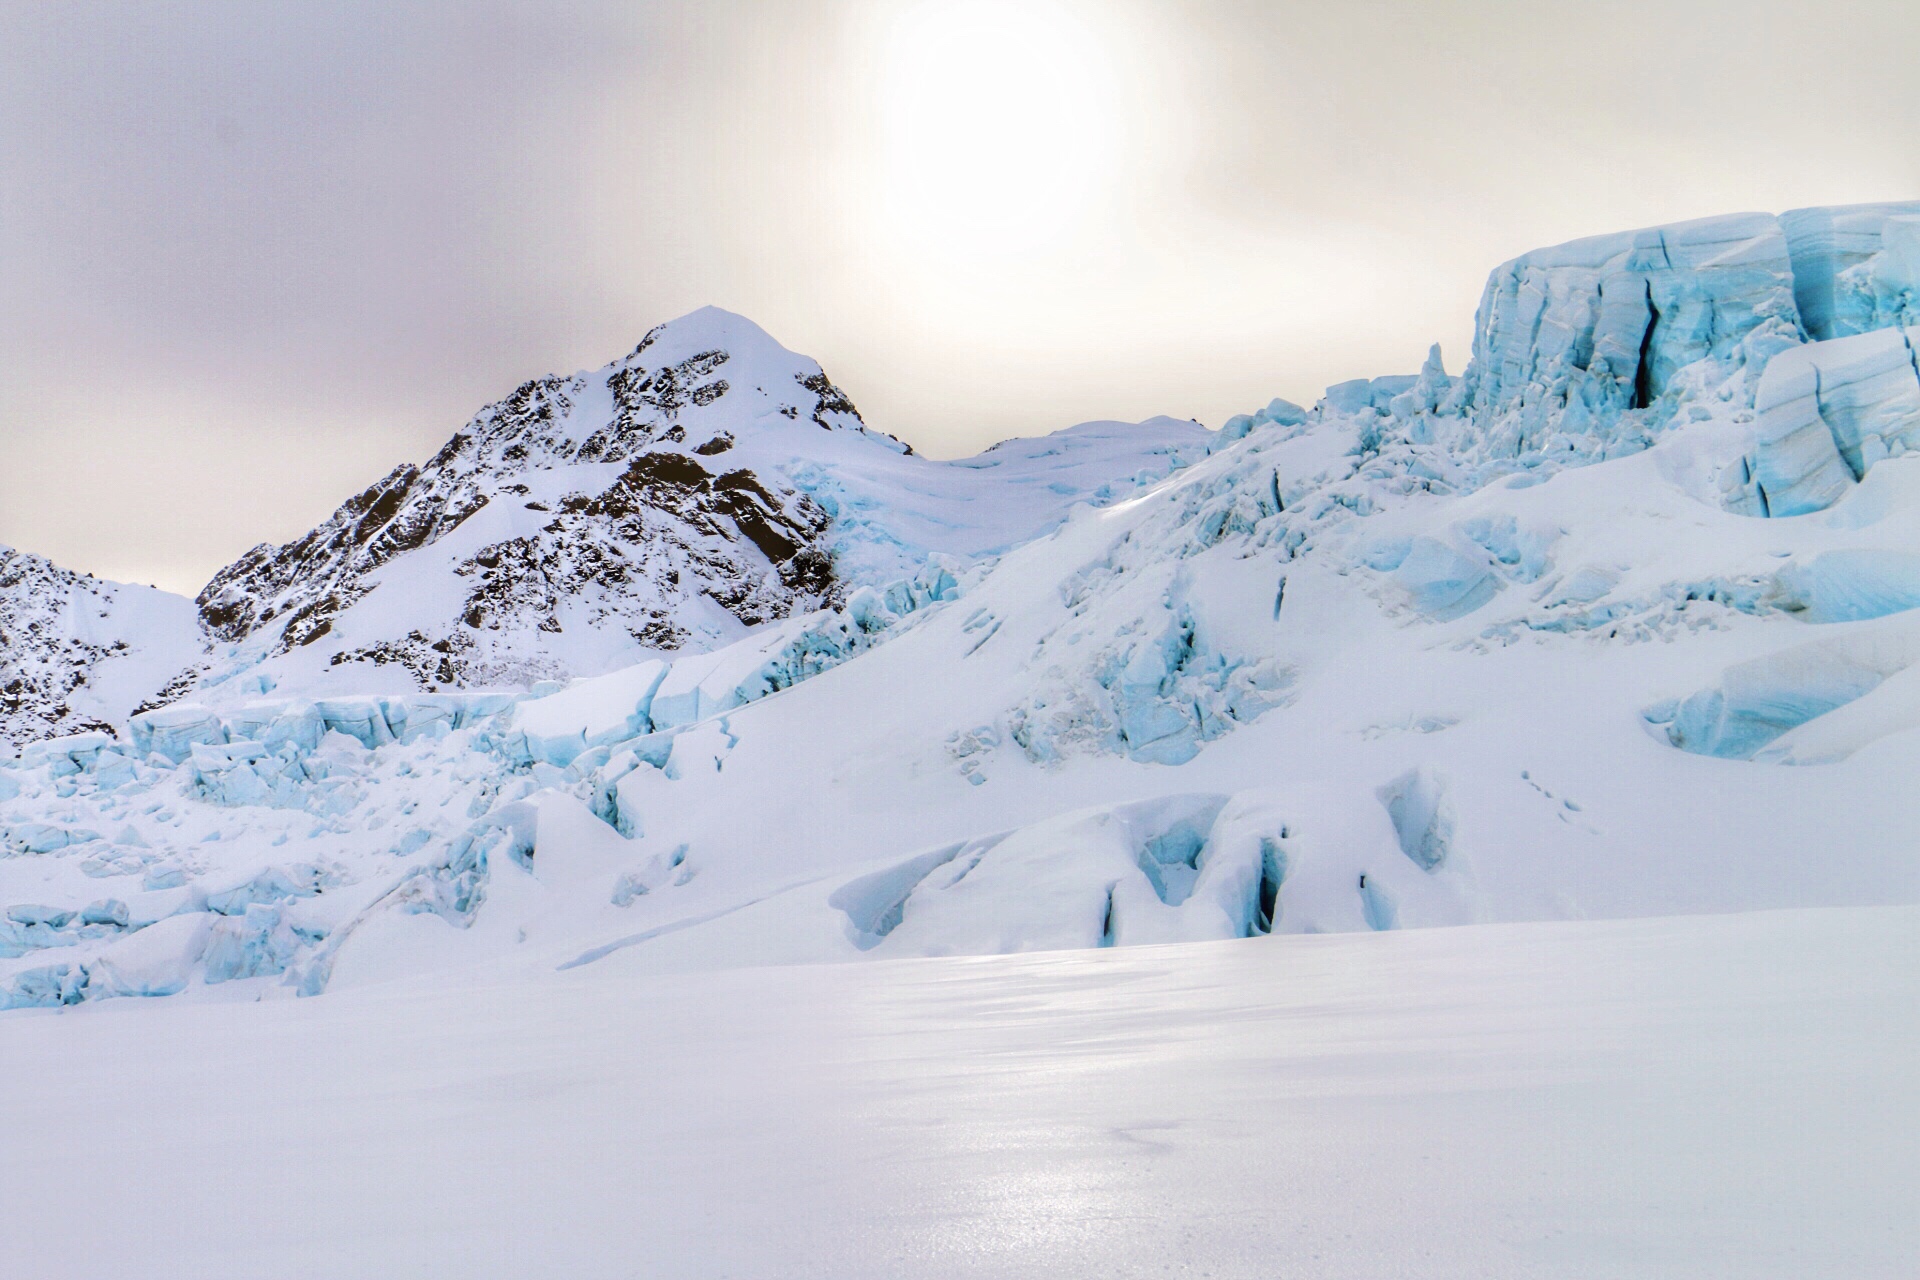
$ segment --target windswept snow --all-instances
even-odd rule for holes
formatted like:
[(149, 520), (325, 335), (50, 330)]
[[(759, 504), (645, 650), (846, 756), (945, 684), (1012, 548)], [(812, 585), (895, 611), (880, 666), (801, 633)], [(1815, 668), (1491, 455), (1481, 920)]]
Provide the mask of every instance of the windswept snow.
[[(0, 1158), (10, 1267), (31, 1276), (520, 1277), (1005, 1277), (1158, 1274), (1326, 1278), (1518, 1276), (1589, 1280), (1777, 1276), (1906, 1277), (1920, 1242), (1911, 1203), (1916, 1154), (1920, 916), (1912, 907), (1473, 928), (650, 977), (608, 967), (681, 934), (667, 934), (542, 982), (403, 983), (294, 1003), (202, 1007), (122, 1001), (86, 1016), (16, 1013), (7, 1019), (8, 1141)], [(170, 980), (165, 967), (128, 961), (127, 982)]]

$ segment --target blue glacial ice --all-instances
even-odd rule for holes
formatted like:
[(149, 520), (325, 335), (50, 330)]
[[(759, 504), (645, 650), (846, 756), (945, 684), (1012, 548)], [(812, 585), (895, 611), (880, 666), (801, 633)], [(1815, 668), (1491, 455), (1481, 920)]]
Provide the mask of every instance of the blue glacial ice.
[[(1789, 246), (1795, 273), (1794, 295), (1807, 335), (1816, 342), (1907, 322), (1895, 308), (1904, 294), (1909, 307), (1920, 260), (1920, 202), (1885, 203), (1798, 209), (1782, 214), (1780, 220)], [(1890, 305), (1884, 312), (1875, 307), (1883, 296)]]
[(1269, 801), (1249, 796), (1180, 794), (1065, 814), (1011, 832), (939, 847), (845, 883), (828, 900), (846, 916), (847, 935), (859, 948), (891, 954), (967, 954), (1237, 937), (1268, 931), (1277, 915), (1287, 863), (1285, 826)]
[(843, 607), (794, 617), (724, 648), (664, 662), (657, 660), (581, 681), (519, 703), (502, 735), (506, 751), (517, 759), (565, 768), (586, 762), (597, 748), (625, 747), (641, 762), (665, 768), (678, 732), (786, 689), (845, 662), (897, 632), (904, 622), (959, 596), (962, 586), (948, 557), (933, 557), (915, 577), (854, 591)]
[[(531, 873), (538, 844), (540, 790), (570, 791), (622, 837), (638, 835), (638, 813), (622, 806), (619, 782), (645, 763), (667, 773), (719, 768), (736, 743), (726, 713), (842, 663), (960, 594), (955, 566), (941, 559), (909, 579), (854, 593), (842, 608), (793, 618), (716, 653), (645, 663), (598, 678), (519, 694), (470, 693), (273, 701), (228, 707), (177, 705), (134, 716), (129, 744), (98, 733), (37, 743), (1, 771), (11, 795), (79, 796), (121, 814), (133, 807), (164, 829), (179, 818), (176, 799), (223, 810), (262, 810), (233, 818), (241, 831), (254, 824), (284, 827), (273, 849), (297, 833), (286, 810), (308, 815), (308, 839), (364, 830), (395, 860), (363, 883), (337, 863), (280, 861), (217, 880), (202, 869), (207, 859), (180, 848), (151, 849), (132, 825), (115, 842), (71, 823), (11, 820), (0, 829), (4, 854), (39, 857), (93, 845), (74, 869), (87, 877), (140, 876), (140, 901), (164, 918), (143, 920), (121, 900), (14, 904), (14, 917), (0, 921), (0, 953), (15, 958), (46, 948), (80, 948), (74, 960), (4, 976), (0, 1001), (26, 1005), (178, 992), (190, 984), (272, 979), (302, 995), (325, 990), (338, 949), (372, 911), (436, 915), (459, 927), (471, 924), (505, 862)], [(441, 815), (406, 804), (369, 813), (363, 803), (417, 768), (437, 774)], [(616, 902), (687, 878), (680, 858), (654, 861), (614, 887)], [(186, 839), (205, 848), (222, 835), (197, 823)], [(464, 829), (447, 801), (466, 801)]]
[(1440, 867), (1451, 853), (1455, 821), (1444, 778), (1425, 766), (1410, 770), (1378, 789), (1378, 796), (1388, 813), (1401, 851), (1422, 870), (1431, 872)]
[(1693, 753), (1733, 759), (1750, 759), (1781, 735), (1861, 698), (1920, 659), (1920, 633), (1906, 628), (1860, 631), (1775, 652), (1728, 667), (1717, 686), (1649, 708), (1644, 715), (1675, 746)]
[(257, 902), (249, 904), (239, 915), (225, 915), (214, 921), (208, 931), (200, 962), (204, 982), (215, 984), (248, 978), (283, 974), (301, 951), (324, 935), (320, 932), (300, 930), (288, 920), (282, 907)]
[(1812, 623), (1864, 621), (1920, 607), (1920, 553), (1880, 548), (1831, 550), (1784, 566), (1774, 575), (1772, 603)]
[(1910, 346), (1901, 331), (1920, 315), (1920, 202), (1733, 215), (1593, 237), (1524, 254), (1491, 272), (1478, 312), (1472, 358), (1460, 379), (1447, 379), (1436, 351), (1418, 376), (1353, 380), (1330, 387), (1313, 412), (1322, 420), (1350, 420), (1358, 429), (1358, 451), (1375, 477), (1443, 493), (1474, 489), (1505, 476), (1601, 461), (1646, 449), (1676, 422), (1718, 417), (1748, 424), (1749, 446), (1721, 478), (1726, 506), (1757, 516), (1800, 514), (1829, 505), (1879, 459), (1912, 447), (1919, 429)]
[(1758, 420), (1744, 471), (1727, 484), (1730, 506), (1756, 515), (1791, 516), (1825, 509), (1847, 493), (1876, 461), (1920, 447), (1920, 375), (1909, 333), (1898, 327), (1803, 345), (1774, 357), (1761, 375), (1754, 399)]
[(1175, 766), (1193, 758), (1204, 744), (1288, 701), (1293, 677), (1289, 669), (1269, 658), (1248, 659), (1227, 654), (1212, 642), (1193, 608), (1177, 605), (1150, 619), (1144, 635), (1116, 638), (1112, 645), (1091, 653), (1016, 705), (1007, 714), (1008, 736), (1035, 762), (1050, 763), (1081, 750), (1121, 755), (1144, 762)]
[(1518, 415), (1508, 427), (1517, 449), (1539, 444), (1547, 433), (1612, 427), (1626, 411), (1652, 408), (1676, 383), (1680, 370), (1707, 359), (1734, 366), (1764, 359), (1801, 341), (1790, 251), (1778, 218), (1748, 213), (1594, 237), (1528, 253), (1495, 270), (1488, 282), (1479, 311), (1473, 357), (1458, 400), (1483, 420)]

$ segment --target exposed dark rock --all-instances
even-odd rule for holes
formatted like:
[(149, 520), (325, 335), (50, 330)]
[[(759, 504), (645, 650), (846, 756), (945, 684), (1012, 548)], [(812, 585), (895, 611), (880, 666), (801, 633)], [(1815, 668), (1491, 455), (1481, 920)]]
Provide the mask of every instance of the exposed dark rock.
[[(519, 532), (448, 560), (449, 571), (468, 581), (459, 609), (437, 623), (410, 616), (410, 633), (343, 648), (328, 658), (333, 665), (362, 662), (403, 667), (425, 687), (548, 674), (515, 650), (540, 649), (534, 633), (553, 636), (577, 627), (616, 627), (648, 647), (674, 648), (687, 638), (677, 613), (693, 598), (704, 595), (746, 625), (757, 625), (837, 598), (833, 561), (823, 541), (831, 518), (811, 497), (741, 466), (716, 474), (701, 462), (735, 447), (732, 432), (703, 429), (704, 441), (686, 452), (682, 413), (722, 402), (733, 386), (715, 375), (732, 357), (714, 348), (662, 366), (643, 362), (662, 332), (656, 329), (604, 377), (612, 415), (590, 431), (568, 416), (592, 388), (590, 377), (533, 379), (475, 417), (423, 466), (403, 465), (349, 500), (313, 532), (282, 546), (261, 545), (217, 575), (197, 599), (202, 623), (212, 636), (232, 644), (265, 634), (268, 655), (339, 638), (336, 622), (375, 589), (374, 571), (440, 541), (497, 499), (550, 519), (535, 532)], [(524, 479), (555, 467), (611, 462), (626, 466), (605, 488), (542, 501)], [(824, 374), (793, 374), (812, 398), (811, 418), (824, 428), (859, 424), (853, 404)]]
[(87, 685), (98, 663), (130, 651), (126, 639), (92, 639), (96, 628), (81, 621), (87, 615), (105, 619), (118, 587), (63, 568), (41, 558), (0, 546), (0, 744), (111, 726), (72, 705)]

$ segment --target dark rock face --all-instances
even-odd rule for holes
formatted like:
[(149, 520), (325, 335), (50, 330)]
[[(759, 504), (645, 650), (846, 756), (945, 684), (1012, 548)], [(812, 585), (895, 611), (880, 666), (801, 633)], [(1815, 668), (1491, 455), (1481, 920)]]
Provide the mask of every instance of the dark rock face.
[(363, 594), (358, 581), (370, 571), (407, 552), (429, 544), (461, 524), (491, 500), (474, 476), (456, 476), (445, 462), (457, 457), (464, 438), (457, 435), (425, 471), (405, 464), (340, 507), (329, 520), (299, 540), (278, 548), (263, 543), (218, 574), (197, 597), (203, 624), (219, 640), (238, 641), (280, 618), (281, 649), (313, 642), (328, 633), (333, 617)]
[[(830, 602), (839, 592), (826, 543), (829, 513), (779, 478), (742, 466), (717, 470), (710, 460), (734, 447), (734, 434), (714, 428), (732, 387), (718, 372), (734, 357), (718, 347), (656, 365), (647, 358), (662, 330), (656, 329), (625, 359), (601, 374), (532, 380), (478, 415), (423, 466), (404, 465), (351, 499), (311, 533), (282, 546), (261, 545), (219, 573), (197, 598), (202, 623), (214, 637), (232, 644), (253, 640), (271, 657), (321, 643), (332, 665), (360, 661), (403, 667), (423, 688), (571, 674), (542, 656), (543, 639), (582, 629), (616, 629), (646, 648), (675, 649), (688, 640), (685, 617), (713, 605), (748, 626)], [(821, 373), (788, 370), (777, 412), (787, 418), (866, 432), (850, 400)], [(402, 598), (416, 568), (441, 582), (455, 576), (465, 598), (443, 616), (424, 615)], [(341, 618), (378, 589), (386, 592), (371, 609), (401, 625), (355, 625), (351, 643), (338, 630)], [(555, 495), (555, 472), (582, 483), (578, 490)], [(445, 541), (484, 511), (491, 514), (450, 544)], [(776, 390), (765, 367), (746, 375)], [(606, 463), (626, 465), (608, 482)]]
[(576, 624), (624, 626), (639, 642), (655, 648), (677, 649), (683, 638), (675, 617), (688, 595), (700, 593), (749, 626), (785, 617), (804, 597), (818, 603), (833, 592), (831, 561), (817, 545), (829, 522), (825, 513), (805, 494), (771, 492), (746, 470), (715, 476), (686, 454), (660, 452), (639, 454), (615, 482), (596, 496), (572, 495), (537, 533), (489, 544), (459, 563), (454, 572), (472, 582), (459, 622), (470, 631), (498, 631), (528, 622), (551, 633), (561, 631), (563, 606), (572, 605)]

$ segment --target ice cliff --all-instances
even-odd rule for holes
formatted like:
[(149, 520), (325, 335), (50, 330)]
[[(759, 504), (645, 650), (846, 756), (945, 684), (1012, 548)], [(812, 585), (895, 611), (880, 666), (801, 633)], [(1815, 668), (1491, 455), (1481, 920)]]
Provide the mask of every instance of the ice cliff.
[[(1585, 239), (1523, 255), (1492, 272), (1479, 307), (1472, 361), (1442, 411), (1469, 419), (1471, 431), (1457, 434), (1458, 451), (1483, 465), (1534, 457), (1592, 460), (1642, 448), (1680, 417), (1695, 419), (1752, 409), (1759, 414), (1741, 455), (1722, 475), (1726, 503), (1754, 514), (1794, 514), (1828, 505), (1877, 458), (1909, 448), (1906, 400), (1914, 383), (1912, 354), (1897, 334), (1912, 314), (1920, 255), (1920, 202), (1732, 215)], [(1824, 377), (1829, 388), (1819, 425), (1830, 446), (1806, 432), (1815, 382)], [(1863, 343), (1843, 340), (1875, 332), (1891, 335)]]
[(1920, 299), (1920, 201), (1723, 216), (1583, 239), (1526, 253), (1491, 272), (1478, 309), (1472, 355), (1461, 377), (1448, 378), (1436, 348), (1418, 375), (1360, 379), (1333, 385), (1310, 413), (1281, 401), (1228, 423), (1230, 436), (1268, 424), (1290, 429), (1338, 419), (1359, 425), (1362, 448), (1430, 490), (1474, 489), (1515, 474), (1540, 474), (1642, 452), (1677, 425), (1714, 422), (1723, 428), (1698, 480), (1717, 502), (1743, 514), (1784, 517), (1826, 508), (1861, 479), (1876, 460), (1901, 455), (1920, 441), (1920, 378), (1909, 334)]

